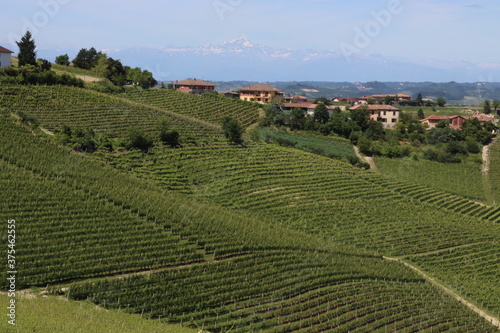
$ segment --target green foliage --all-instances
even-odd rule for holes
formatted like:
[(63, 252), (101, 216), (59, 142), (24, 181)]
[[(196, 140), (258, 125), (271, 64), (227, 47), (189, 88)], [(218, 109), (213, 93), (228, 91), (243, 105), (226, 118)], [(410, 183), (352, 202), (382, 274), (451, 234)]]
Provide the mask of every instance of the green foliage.
[(178, 132), (174, 130), (170, 131), (169, 132), (168, 120), (164, 119), (162, 119), (159, 123), (158, 128), (160, 133), (159, 136), (160, 141), (169, 146), (173, 148), (178, 147), (180, 146), (180, 142), (179, 140), (180, 136)]
[(347, 140), (339, 138), (327, 137), (317, 135), (297, 133), (287, 133), (274, 131), (267, 129), (259, 129), (260, 134), (265, 142), (274, 142), (282, 146), (295, 148), (315, 154), (341, 160), (346, 160), (353, 165), (357, 165), (359, 161), (351, 144)]
[(96, 66), (98, 64), (99, 58), (104, 54), (101, 52), (97, 52), (97, 50), (93, 47), (89, 49), (82, 48), (78, 53), (76, 57), (72, 61), (75, 67), (76, 67), (89, 70)]
[(425, 118), (425, 116), (424, 112), (422, 108), (421, 107), (418, 111), (417, 118), (420, 120)]
[(328, 122), (330, 116), (329, 113), (328, 109), (326, 105), (322, 103), (319, 103), (315, 108), (313, 117), (315, 121), (321, 124), (324, 124)]
[(128, 148), (143, 150), (141, 151), (145, 152), (148, 151), (153, 145), (153, 140), (148, 137), (146, 133), (137, 127), (135, 126), (131, 126), (128, 130), (128, 141), (129, 139)]
[(300, 130), (304, 129), (306, 118), (306, 113), (300, 108), (295, 108), (291, 111), (290, 116), (290, 129), (295, 130)]
[(234, 119), (230, 117), (225, 117), (222, 121), (222, 127), (225, 137), (231, 142), (235, 144), (243, 144), (242, 135), (244, 131), (240, 124)]
[(370, 119), (370, 111), (365, 107), (360, 107), (362, 108), (355, 109), (350, 111), (350, 119), (363, 131), (365, 131), (368, 127)]
[(48, 70), (43, 70), (40, 68), (28, 70), (24, 69), (20, 72), (16, 70), (4, 68), (6, 69), (0, 69), (0, 82), (7, 84), (37, 85), (47, 85), (45, 86), (61, 85), (79, 87), (84, 87), (84, 83), (82, 80), (66, 74), (59, 75), (52, 71)]
[(484, 101), (483, 106), (483, 112), (486, 114), (490, 114), (492, 112), (491, 105), (490, 99), (489, 101), (488, 99)]
[(441, 97), (440, 96), (437, 100), (437, 102), (438, 106), (442, 107), (446, 106), (446, 102), (445, 98)]
[(32, 38), (32, 35), (30, 31), (27, 31), (23, 37), (16, 43), (19, 48), (18, 60), (19, 62), (19, 67), (29, 65), (37, 67), (36, 56), (36, 47), (35, 42)]
[(65, 66), (69, 66), (70, 63), (68, 54), (64, 54), (64, 55), (57, 56), (55, 59), (55, 63), (59, 65)]

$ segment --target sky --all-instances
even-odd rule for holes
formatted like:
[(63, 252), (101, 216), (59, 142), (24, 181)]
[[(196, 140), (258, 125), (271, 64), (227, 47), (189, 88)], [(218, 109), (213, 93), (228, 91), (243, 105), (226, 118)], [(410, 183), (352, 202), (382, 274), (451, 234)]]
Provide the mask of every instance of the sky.
[(497, 21), (500, 16), (500, 0), (350, 0), (191, 0), (187, 1), (155, 0), (132, 1), (128, 0), (24, 0), (4, 1), (0, 15), (0, 45), (17, 49), (13, 43), (21, 37), (26, 30), (31, 30), (39, 49), (76, 50), (93, 47), (100, 50), (117, 50), (135, 47), (156, 48), (198, 46), (209, 44), (220, 44), (244, 34), (255, 44), (277, 48), (331, 50), (343, 53), (373, 54), (422, 62), (470, 62), (484, 66), (500, 66), (500, 45), (496, 40)]

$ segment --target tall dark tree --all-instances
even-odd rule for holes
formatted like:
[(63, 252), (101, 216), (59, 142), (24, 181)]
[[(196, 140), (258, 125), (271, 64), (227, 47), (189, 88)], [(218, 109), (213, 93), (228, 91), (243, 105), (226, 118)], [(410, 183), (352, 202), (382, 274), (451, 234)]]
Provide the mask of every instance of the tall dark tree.
[(304, 129), (305, 120), (306, 113), (300, 108), (295, 108), (291, 111), (290, 116), (290, 127), (292, 130), (295, 129), (300, 130)]
[(242, 139), (243, 129), (239, 123), (234, 119), (230, 117), (225, 117), (222, 121), (222, 126), (224, 133), (224, 134), (228, 140), (236, 144), (240, 144), (244, 141)]
[(422, 106), (423, 104), (423, 97), (421, 93), (419, 93), (416, 99), (416, 102), (418, 106)]
[(492, 106), (493, 108), (495, 113), (497, 113), (497, 111), (500, 107), (500, 101), (495, 99), (494, 101), (493, 99)]
[(324, 124), (328, 122), (329, 118), (329, 112), (327, 106), (323, 103), (321, 103), (317, 105), (314, 111), (314, 120), (319, 123), (322, 124)]
[(492, 112), (491, 108), (491, 104), (490, 100), (485, 100), (484, 104), (483, 105), (483, 112), (486, 114), (490, 114)]
[(32, 65), (37, 67), (36, 58), (36, 46), (31, 34), (30, 31), (27, 31), (20, 41), (16, 43), (19, 48), (18, 61), (19, 59), (19, 66)]

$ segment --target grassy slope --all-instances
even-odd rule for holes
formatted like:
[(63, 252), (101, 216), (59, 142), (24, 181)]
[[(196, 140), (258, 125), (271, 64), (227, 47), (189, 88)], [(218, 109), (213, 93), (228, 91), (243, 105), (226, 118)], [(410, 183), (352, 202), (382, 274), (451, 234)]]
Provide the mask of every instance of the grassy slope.
[[(21, 297), (16, 299), (16, 326), (11, 326), (3, 317), (0, 321), (0, 331), (5, 333), (18, 332), (61, 333), (71, 332), (88, 333), (100, 332), (115, 333), (155, 332), (170, 333), (193, 333), (198, 331), (177, 325), (169, 325), (145, 319), (138, 315), (133, 315), (117, 310), (108, 310), (86, 301), (77, 302), (58, 297), (44, 297), (38, 296), (33, 298)], [(0, 294), (0, 304), (7, 304), (11, 300), (4, 294)]]

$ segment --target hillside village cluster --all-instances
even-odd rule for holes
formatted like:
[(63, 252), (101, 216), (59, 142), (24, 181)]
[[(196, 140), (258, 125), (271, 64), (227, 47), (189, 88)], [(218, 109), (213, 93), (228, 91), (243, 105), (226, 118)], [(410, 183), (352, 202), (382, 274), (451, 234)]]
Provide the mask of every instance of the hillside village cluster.
[[(256, 102), (264, 104), (270, 103), (276, 98), (280, 98), (284, 101), (281, 105), (282, 110), (286, 112), (293, 110), (295, 108), (300, 108), (309, 116), (314, 115), (315, 108), (319, 105), (309, 101), (307, 97), (301, 96), (295, 96), (285, 97), (284, 92), (277, 88), (270, 85), (260, 83), (256, 83), (239, 89), (237, 92), (229, 92), (224, 94), (225, 97), (230, 98)], [(344, 102), (353, 106), (348, 110), (355, 110), (366, 107), (371, 114), (370, 119), (373, 121), (379, 121), (387, 128), (393, 128), (399, 120), (401, 112), (396, 106), (388, 104), (383, 104), (384, 100), (388, 97), (395, 101), (395, 105), (398, 105), (398, 101), (410, 101), (412, 96), (404, 94), (377, 94), (357, 98), (351, 97), (344, 97), (334, 98), (331, 102), (336, 103)], [(437, 126), (442, 121), (448, 121), (453, 129), (460, 130), (465, 120), (473, 118), (477, 118), (482, 125), (490, 121), (495, 124), (499, 121), (493, 116), (478, 112), (475, 112), (469, 117), (458, 115), (432, 115), (419, 121), (430, 128)], [(172, 82), (172, 87), (178, 91), (195, 94), (210, 93), (215, 92), (215, 84), (195, 78)], [(337, 106), (328, 105), (327, 108), (331, 115)], [(370, 99), (378, 104), (369, 104)], [(346, 106), (341, 106), (341, 110), (346, 110)]]

